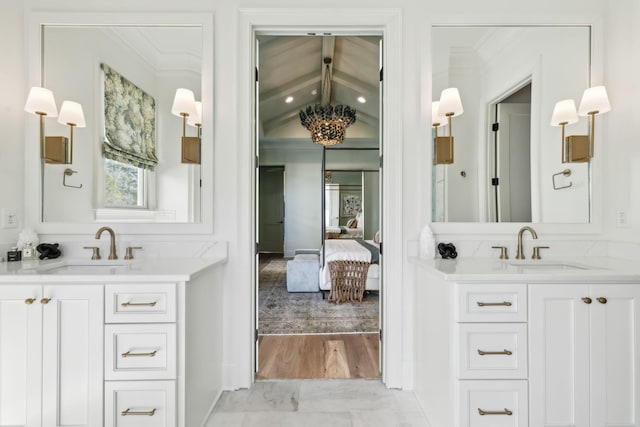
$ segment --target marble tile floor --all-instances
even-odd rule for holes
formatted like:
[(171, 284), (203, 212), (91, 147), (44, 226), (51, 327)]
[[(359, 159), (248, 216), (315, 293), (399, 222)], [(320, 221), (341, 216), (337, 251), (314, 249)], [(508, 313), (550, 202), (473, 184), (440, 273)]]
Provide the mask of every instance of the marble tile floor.
[(251, 388), (223, 393), (205, 427), (272, 427), (325, 427), (430, 427), (413, 393), (409, 391), (388, 389), (378, 380), (281, 380), (256, 382)]

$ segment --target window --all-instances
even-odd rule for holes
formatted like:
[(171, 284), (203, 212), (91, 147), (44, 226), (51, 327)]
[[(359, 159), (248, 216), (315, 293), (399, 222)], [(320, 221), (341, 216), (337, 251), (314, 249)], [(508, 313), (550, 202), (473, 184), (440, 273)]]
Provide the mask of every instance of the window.
[(109, 159), (104, 159), (104, 167), (105, 175), (104, 189), (105, 207), (120, 208), (147, 208), (147, 206), (145, 170), (128, 164)]

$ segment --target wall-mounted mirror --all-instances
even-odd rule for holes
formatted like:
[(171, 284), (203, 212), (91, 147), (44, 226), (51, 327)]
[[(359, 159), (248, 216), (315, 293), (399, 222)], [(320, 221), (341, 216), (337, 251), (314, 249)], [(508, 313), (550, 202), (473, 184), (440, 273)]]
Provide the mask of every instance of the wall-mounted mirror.
[(380, 216), (379, 151), (377, 147), (366, 148), (362, 147), (356, 148), (343, 147), (339, 148), (324, 149), (324, 228), (324, 239), (358, 239), (373, 240), (376, 233), (380, 228)]
[[(452, 133), (455, 139), (454, 163), (433, 165), (432, 174), (432, 222), (523, 222), (546, 223), (589, 223), (591, 219), (591, 196), (592, 162), (562, 164), (560, 128), (549, 125), (554, 106), (558, 100), (572, 98), (578, 102), (583, 91), (590, 86), (591, 54), (591, 28), (587, 26), (436, 26), (432, 28), (433, 75), (432, 92), (436, 102), (442, 90), (449, 87), (458, 88), (464, 108), (464, 114), (453, 118)], [(583, 120), (570, 128), (570, 133), (587, 134), (587, 120)], [(553, 175), (568, 168), (572, 171), (570, 176), (560, 175)]]
[[(49, 223), (131, 222), (136, 223), (201, 223), (202, 217), (201, 171), (212, 166), (206, 156), (200, 164), (182, 164), (181, 158), (182, 119), (171, 114), (173, 98), (177, 88), (187, 88), (193, 91), (197, 101), (202, 97), (203, 43), (204, 37), (202, 25), (118, 25), (42, 24), (42, 85), (53, 91), (59, 104), (64, 99), (79, 102), (83, 107), (87, 127), (75, 130), (73, 163), (65, 165), (47, 164), (42, 165), (41, 222)], [(105, 143), (111, 143), (110, 135), (135, 132), (146, 134), (152, 144), (144, 149), (158, 161), (148, 168), (135, 160), (129, 161), (126, 152), (116, 160), (105, 155)], [(46, 120), (47, 135), (65, 135), (67, 130), (54, 120)], [(204, 121), (203, 132), (210, 132), (211, 123)], [(196, 136), (196, 127), (187, 127), (187, 133)], [(67, 168), (73, 171), (64, 175)], [(109, 113), (110, 108), (117, 113)]]
[(348, 238), (373, 240), (375, 234), (379, 227), (379, 170), (325, 170), (324, 188), (325, 192), (324, 203), (325, 239)]

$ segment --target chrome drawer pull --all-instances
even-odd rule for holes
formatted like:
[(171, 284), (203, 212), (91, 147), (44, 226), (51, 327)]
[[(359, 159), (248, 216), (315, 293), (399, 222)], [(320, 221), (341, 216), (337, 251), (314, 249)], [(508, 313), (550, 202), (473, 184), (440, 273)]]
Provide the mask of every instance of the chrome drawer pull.
[(477, 302), (477, 305), (481, 307), (488, 306), (512, 306), (512, 303), (507, 301), (503, 301), (505, 302), (493, 302), (489, 303), (485, 302)]
[(154, 352), (144, 353), (132, 353), (129, 351), (126, 352), (121, 355), (123, 357), (154, 357), (157, 352), (157, 350), (152, 351)]
[(137, 303), (127, 302), (120, 304), (124, 307), (133, 306), (148, 306), (153, 307), (156, 305), (157, 301), (153, 301), (155, 302), (145, 303)]
[(506, 350), (506, 349), (502, 351), (483, 351), (478, 349), (478, 354), (482, 356), (487, 355), (511, 355), (513, 354), (512, 351)]
[(156, 407), (150, 411), (131, 411), (130, 408), (125, 409), (127, 410), (122, 411), (121, 416), (135, 415), (150, 416), (154, 416), (156, 411)]
[(479, 408), (478, 407), (478, 411), (481, 416), (488, 415), (506, 415), (510, 416), (514, 413), (506, 408), (505, 407), (504, 411), (485, 411)]

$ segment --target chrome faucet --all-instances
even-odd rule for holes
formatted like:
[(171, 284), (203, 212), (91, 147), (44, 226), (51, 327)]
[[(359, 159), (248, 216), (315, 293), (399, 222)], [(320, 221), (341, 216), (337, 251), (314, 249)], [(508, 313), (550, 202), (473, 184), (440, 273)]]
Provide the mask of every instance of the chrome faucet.
[(110, 252), (108, 258), (110, 260), (114, 260), (118, 259), (116, 251), (116, 245), (115, 241), (116, 239), (114, 231), (109, 227), (101, 227), (97, 232), (95, 236), (95, 239), (100, 239), (101, 235), (104, 231), (107, 231), (110, 235)]
[(531, 227), (527, 226), (523, 226), (519, 231), (518, 233), (517, 242), (517, 248), (516, 259), (525, 259), (525, 257), (523, 253), (523, 245), (522, 241), (523, 235), (525, 231), (529, 231), (531, 234), (533, 239), (537, 239), (538, 237), (536, 231)]

